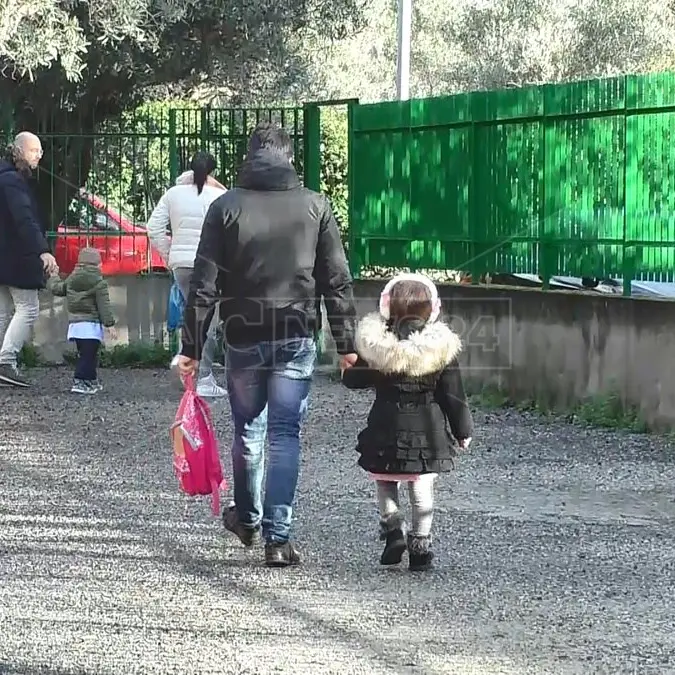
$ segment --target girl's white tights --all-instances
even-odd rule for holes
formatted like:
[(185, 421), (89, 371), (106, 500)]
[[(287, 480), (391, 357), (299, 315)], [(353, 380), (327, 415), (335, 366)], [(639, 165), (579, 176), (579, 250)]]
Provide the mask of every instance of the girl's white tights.
[[(414, 481), (407, 482), (412, 512), (410, 534), (417, 537), (426, 537), (430, 536), (432, 525), (434, 501), (434, 481), (436, 476), (432, 474), (423, 474)], [(399, 513), (400, 506), (399, 499), (399, 483), (392, 481), (381, 481), (376, 481), (377, 496), (381, 520), (391, 522), (397, 520), (403, 521)]]

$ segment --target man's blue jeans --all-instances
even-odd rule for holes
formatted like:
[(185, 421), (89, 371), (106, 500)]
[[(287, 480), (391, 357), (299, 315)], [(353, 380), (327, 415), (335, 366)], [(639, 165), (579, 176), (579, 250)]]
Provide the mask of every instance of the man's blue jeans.
[[(234, 497), (239, 520), (242, 525), (252, 528), (262, 524), (263, 536), (267, 542), (281, 543), (289, 540), (293, 504), (298, 479), (300, 460), (300, 428), (305, 416), (316, 357), (316, 345), (312, 338), (294, 338), (285, 340), (258, 343), (247, 346), (227, 346), (228, 369), (227, 382), (234, 424), (234, 439), (232, 449), (234, 481)], [(264, 503), (262, 499), (262, 484), (264, 469), (264, 446), (267, 435), (269, 439), (269, 454)]]

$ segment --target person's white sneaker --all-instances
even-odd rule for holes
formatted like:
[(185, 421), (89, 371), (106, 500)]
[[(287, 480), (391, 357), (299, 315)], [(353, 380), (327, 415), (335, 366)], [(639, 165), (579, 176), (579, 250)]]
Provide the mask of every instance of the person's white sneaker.
[(226, 390), (218, 385), (213, 374), (200, 379), (197, 384), (196, 392), (198, 396), (206, 398), (218, 398), (227, 396)]
[(173, 357), (173, 358), (170, 365), (170, 369), (174, 369), (177, 368), (178, 364), (179, 354), (178, 354)]

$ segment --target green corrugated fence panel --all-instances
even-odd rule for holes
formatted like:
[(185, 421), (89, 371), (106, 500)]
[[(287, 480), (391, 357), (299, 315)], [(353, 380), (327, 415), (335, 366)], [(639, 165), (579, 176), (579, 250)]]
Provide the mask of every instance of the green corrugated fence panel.
[(410, 201), (415, 217), (410, 229), (410, 237), (443, 241), (470, 239), (469, 185), (471, 161), (470, 128), (441, 128), (421, 130), (412, 133), (410, 139)]
[(542, 173), (541, 161), (542, 157), (543, 131), (541, 123), (517, 123), (481, 127), (476, 130), (475, 175), (476, 185), (480, 187), (481, 197), (477, 200), (473, 223), (473, 239), (485, 244), (482, 265), (487, 270), (498, 270), (519, 273), (534, 273), (537, 264), (536, 253), (531, 244), (537, 240), (539, 233), (539, 223), (542, 206), (539, 187)]
[(410, 236), (412, 232), (412, 222), (418, 218), (417, 213), (411, 206), (409, 195), (410, 165), (407, 133), (399, 132), (391, 133), (374, 132), (358, 137), (359, 141), (354, 146), (354, 166), (358, 168), (359, 183), (354, 196), (354, 217), (362, 225), (358, 232), (372, 236), (384, 235), (392, 237)]
[(411, 128), (422, 127), (431, 127), (468, 124), (471, 120), (471, 94), (459, 94), (459, 95), (443, 97), (435, 99), (419, 99), (410, 101), (410, 124)]
[(675, 106), (675, 74), (668, 72), (643, 75), (631, 75), (626, 77), (626, 105), (629, 110), (649, 109)]
[(649, 246), (649, 245), (627, 248), (625, 254), (634, 258), (636, 271), (634, 278), (638, 280), (661, 282), (675, 282), (675, 252), (672, 247), (672, 242), (670, 247), (666, 247), (658, 245)]
[(554, 258), (553, 274), (580, 277), (595, 277), (606, 278), (622, 276), (622, 261), (623, 249), (622, 244), (601, 244), (589, 242), (580, 242), (572, 246), (553, 242), (552, 251)]
[(410, 125), (410, 117), (411, 101), (396, 101), (387, 103), (368, 104), (355, 106), (353, 120), (352, 131), (359, 132), (379, 130), (391, 130), (408, 129)]
[(442, 242), (429, 240), (394, 240), (383, 238), (363, 238), (355, 242), (360, 252), (365, 266), (403, 266), (415, 269), (462, 269), (471, 254), (471, 242), (465, 241)]
[[(614, 263), (602, 252), (608, 244), (623, 244), (624, 182), (624, 117), (615, 116), (590, 119), (555, 120), (546, 130), (545, 209), (547, 217), (544, 237), (555, 245), (557, 254), (555, 267), (558, 272), (568, 270), (576, 272), (582, 269), (589, 275), (596, 268), (600, 274), (622, 275), (622, 257), (618, 257)], [(596, 245), (599, 240), (604, 240), (607, 244)]]
[(633, 260), (638, 278), (649, 280), (673, 281), (675, 266), (675, 211), (675, 112), (664, 112), (630, 117), (627, 121), (627, 145), (628, 153), (626, 223), (626, 239), (631, 245), (627, 252)]
[(581, 115), (592, 113), (619, 111), (625, 109), (626, 93), (626, 77), (620, 77), (601, 80), (585, 81), (554, 85), (544, 85), (544, 112), (545, 116), (562, 115)]
[(495, 92), (477, 92), (444, 98), (356, 107), (352, 139), (354, 154), (355, 241), (365, 265), (444, 267), (450, 263), (458, 269), (594, 276), (623, 276), (659, 280), (675, 280), (675, 74), (644, 75)]
[(476, 122), (481, 122), (513, 120), (539, 116), (543, 111), (543, 87), (530, 87), (521, 89), (509, 89), (493, 92), (472, 92), (471, 97), (472, 119)]

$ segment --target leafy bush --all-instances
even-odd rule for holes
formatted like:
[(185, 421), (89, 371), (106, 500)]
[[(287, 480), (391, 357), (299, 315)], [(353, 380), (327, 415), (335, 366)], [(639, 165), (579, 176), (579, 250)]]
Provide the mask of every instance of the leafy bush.
[[(175, 352), (158, 342), (134, 342), (126, 345), (122, 344), (111, 347), (103, 347), (99, 353), (99, 365), (103, 368), (168, 368)], [(19, 363), (26, 368), (33, 368), (45, 365), (38, 348), (31, 344), (25, 344), (19, 356)], [(72, 366), (77, 362), (77, 351), (69, 350), (64, 353), (64, 362)]]
[(341, 107), (328, 107), (321, 110), (321, 151), (322, 155), (321, 170), (321, 190), (329, 197), (334, 212), (339, 224), (343, 240), (347, 241), (348, 221), (348, 122), (346, 109)]
[[(174, 353), (160, 343), (148, 343), (138, 342), (125, 345), (117, 345), (110, 348), (103, 348), (100, 353), (100, 367), (105, 368), (122, 368), (126, 367), (145, 368), (168, 368)], [(70, 358), (75, 358), (74, 353)]]

